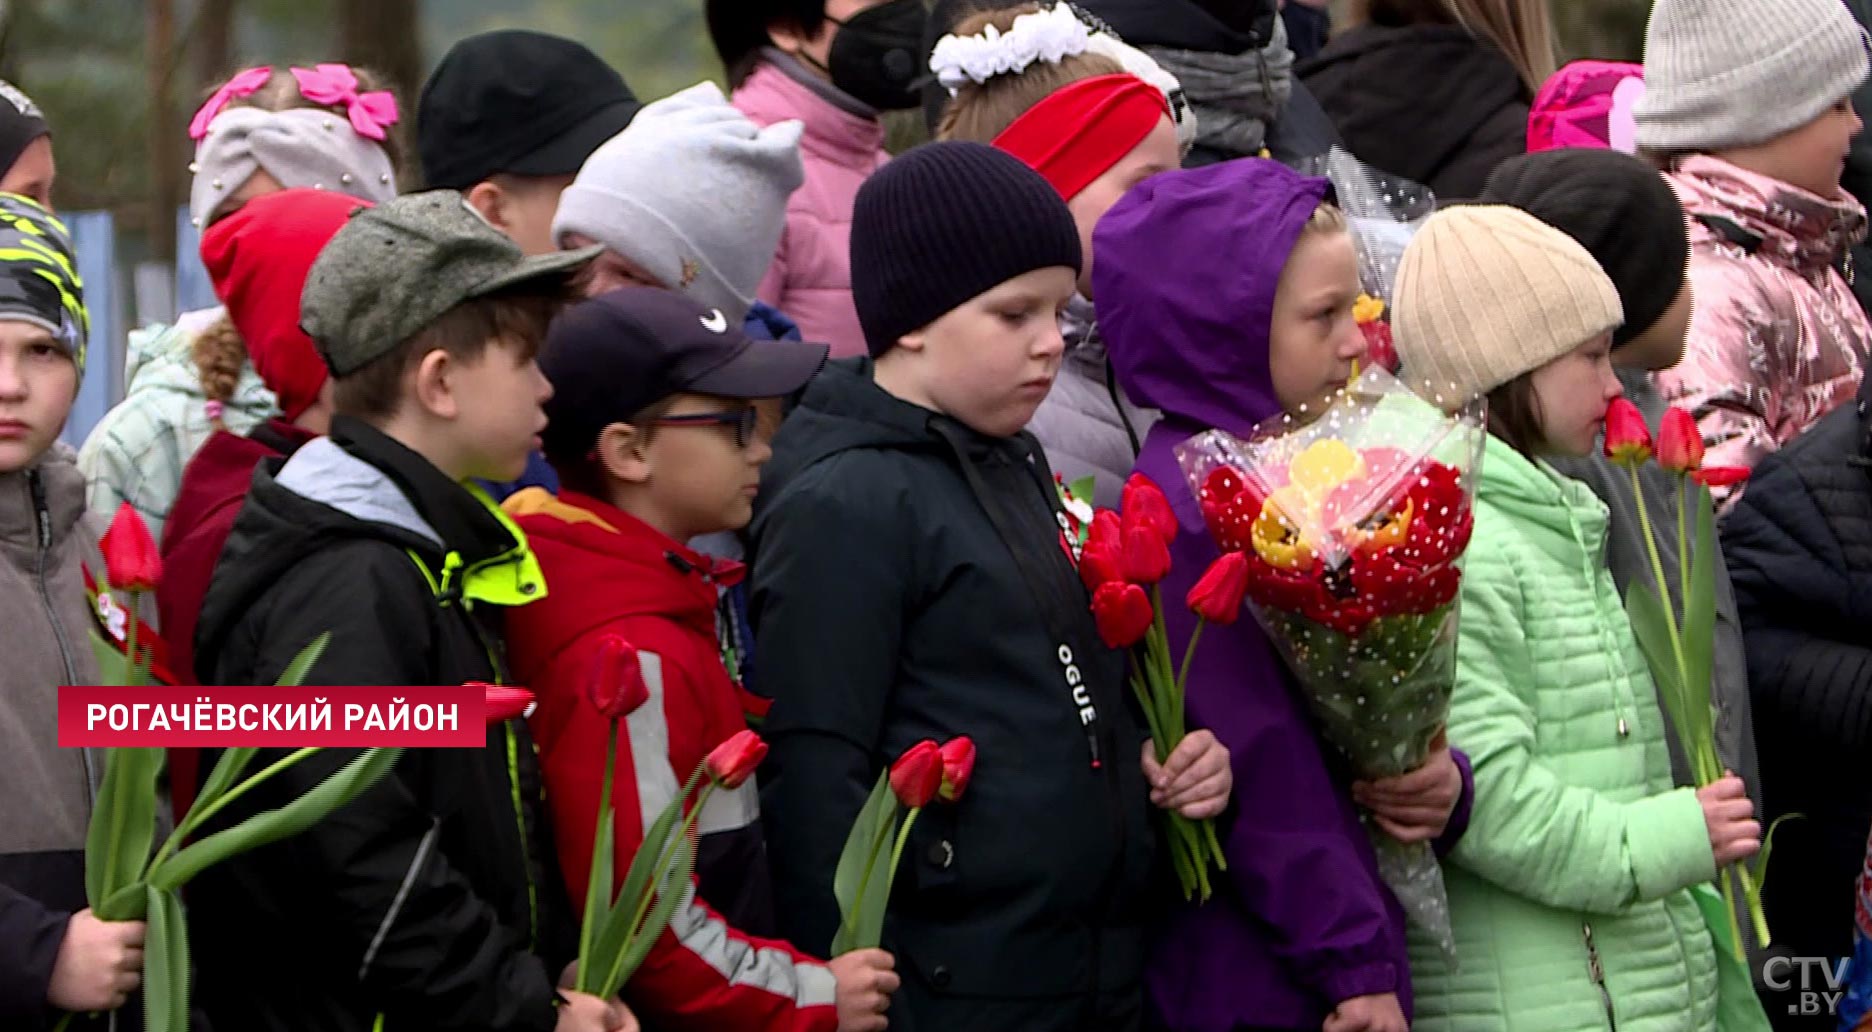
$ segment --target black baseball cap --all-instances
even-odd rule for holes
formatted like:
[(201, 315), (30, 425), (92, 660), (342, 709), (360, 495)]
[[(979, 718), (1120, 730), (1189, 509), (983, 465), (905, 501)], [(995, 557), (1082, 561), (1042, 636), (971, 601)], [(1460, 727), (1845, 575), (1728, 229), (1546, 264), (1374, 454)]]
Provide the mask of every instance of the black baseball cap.
[(427, 187), (465, 190), (498, 173), (531, 176), (576, 174), (592, 151), (629, 125), (641, 105), (618, 72), (582, 44), (562, 37), (522, 30), (500, 30), (462, 39), (448, 51), (420, 92), (417, 123), (418, 149)]
[(722, 310), (706, 307), (681, 294), (658, 288), (634, 286), (620, 288), (571, 306), (554, 321), (537, 362), (555, 392), (544, 408), (550, 422), (543, 436), (544, 452), (554, 461), (582, 459), (607, 425), (628, 421), (651, 404), (681, 392), (737, 399), (781, 398), (800, 390), (822, 367), (829, 351), (827, 345), (785, 340), (755, 342)]

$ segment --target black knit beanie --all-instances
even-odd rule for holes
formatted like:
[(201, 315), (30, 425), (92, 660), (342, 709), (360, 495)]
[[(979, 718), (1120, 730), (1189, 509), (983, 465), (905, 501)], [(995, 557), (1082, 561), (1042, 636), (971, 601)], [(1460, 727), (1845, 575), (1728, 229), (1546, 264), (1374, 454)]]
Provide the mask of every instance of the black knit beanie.
[(900, 338), (926, 326), (953, 309), (1008, 280), (1042, 268), (1069, 267), (1077, 273), (1083, 260), (1077, 230), (1066, 204), (1046, 180), (1020, 160), (992, 147), (975, 142), (947, 141), (921, 145), (890, 161), (864, 184), (856, 198), (850, 237), (852, 294), (871, 355), (876, 357), (896, 346)]
[(1614, 348), (1627, 344), (1655, 324), (1683, 289), (1689, 254), (1686, 218), (1682, 206), (1661, 174), (1644, 161), (1621, 152), (1599, 149), (1557, 149), (1519, 156), (1501, 163), (1489, 178), (1478, 201), (1517, 207), (1571, 236), (1591, 253), (1616, 286), (1625, 314), (1625, 323), (1614, 335)]

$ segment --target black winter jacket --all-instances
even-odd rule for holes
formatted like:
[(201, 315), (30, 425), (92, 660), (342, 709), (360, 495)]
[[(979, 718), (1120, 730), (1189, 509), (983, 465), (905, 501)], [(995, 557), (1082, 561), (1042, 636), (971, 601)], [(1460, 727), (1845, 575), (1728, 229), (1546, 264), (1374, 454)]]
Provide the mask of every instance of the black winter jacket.
[(1319, 54), (1299, 66), (1298, 73), (1317, 98), (1351, 152), (1363, 162), (1429, 187), (1442, 202), (1477, 198), (1491, 172), (1503, 159), (1524, 153), (1531, 95), (1511, 62), (1498, 49), (1457, 26), (1426, 25), (1407, 27), (1364, 25), (1331, 40)]
[[(484, 749), (410, 749), (384, 781), (307, 832), (208, 869), (187, 889), (199, 1000), (218, 1029), (368, 1030), (382, 1013), (384, 1029), (549, 1030), (555, 1026), (554, 985), (575, 935), (544, 820), (537, 761), (523, 722), (490, 726)], [(304, 683), (331, 685), (441, 685), (498, 680), (502, 670), (490, 603), (513, 603), (541, 593), (544, 583), (521, 537), (488, 505), (415, 453), (362, 422), (338, 417), (328, 438), (306, 444), (291, 459), (262, 465), (211, 582), (197, 629), (197, 668), (222, 684), (271, 684), (305, 645), (327, 631), (331, 643)], [(353, 758), (353, 750), (326, 750), (263, 784), (227, 816), (234, 821), (303, 792)]]
[(1062, 538), (1050, 472), (1031, 437), (992, 439), (889, 395), (871, 381), (869, 361), (832, 363), (811, 385), (778, 436), (752, 529), (752, 612), (765, 683), (776, 699), (765, 730), (772, 749), (763, 794), (783, 930), (802, 949), (825, 950), (839, 921), (830, 878), (852, 820), (884, 767), (918, 740), (971, 736), (979, 761), (961, 804), (931, 806), (919, 818), (896, 882), (882, 945), (895, 953), (904, 982), (889, 1015), (893, 1032), (967, 1029), (971, 1032), (1125, 1031), (1139, 1022), (1142, 951), (1157, 828), (1140, 768), (1142, 725), (1128, 707), (1122, 657), (1102, 645)]
[(1836, 958), (1850, 954), (1855, 878), (1864, 859), (1867, 829), (1872, 826), (1872, 778), (1867, 775), (1872, 754), (1872, 531), (1872, 430), (1866, 416), (1872, 385), (1869, 380), (1855, 405), (1840, 408), (1756, 468), (1748, 489), (1724, 522), (1723, 538), (1745, 635), (1766, 818), (1801, 812), (1806, 819), (1787, 822), (1776, 834), (1766, 905), (1776, 944), (1798, 955)]

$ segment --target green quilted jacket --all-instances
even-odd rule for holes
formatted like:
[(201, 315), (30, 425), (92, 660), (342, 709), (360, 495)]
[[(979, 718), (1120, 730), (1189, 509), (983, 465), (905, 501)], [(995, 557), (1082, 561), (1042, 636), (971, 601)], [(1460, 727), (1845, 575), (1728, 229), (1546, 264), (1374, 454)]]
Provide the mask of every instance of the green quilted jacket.
[(1673, 788), (1665, 727), (1652, 682), (1603, 559), (1608, 512), (1591, 490), (1490, 436), (1478, 489), (1476, 531), (1466, 559), (1450, 741), (1473, 760), (1476, 802), (1467, 834), (1444, 864), (1458, 955), (1454, 968), (1426, 938), (1413, 937), (1411, 956), (1418, 1032), (1708, 1032), (1718, 1029), (1718, 962), (1710, 933), (1691, 887), (1712, 881), (1716, 870), (1702, 812), (1693, 790)]

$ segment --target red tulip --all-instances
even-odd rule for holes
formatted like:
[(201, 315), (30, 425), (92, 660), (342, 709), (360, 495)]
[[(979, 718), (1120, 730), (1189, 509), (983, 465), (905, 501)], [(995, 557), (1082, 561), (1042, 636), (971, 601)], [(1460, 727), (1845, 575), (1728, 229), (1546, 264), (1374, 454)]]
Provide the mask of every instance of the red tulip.
[(1676, 472), (1686, 472), (1700, 468), (1705, 452), (1704, 440), (1693, 416), (1686, 410), (1674, 407), (1666, 411), (1661, 424), (1657, 447), (1658, 462), (1663, 468)]
[(1744, 467), (1706, 467), (1690, 473), (1691, 479), (1707, 488), (1716, 489), (1738, 485), (1749, 479), (1751, 471)]
[(528, 715), (532, 709), (535, 701), (534, 693), (524, 688), (496, 685), (483, 682), (467, 682), (464, 687), (481, 689), (484, 695), (486, 724), (491, 727), (512, 719)]
[(107, 577), (112, 588), (132, 592), (155, 590), (161, 574), (161, 560), (157, 545), (140, 515), (128, 501), (122, 503), (100, 541), (100, 547), (105, 560)]
[(1133, 474), (1124, 485), (1121, 498), (1121, 510), (1126, 525), (1141, 524), (1155, 529), (1166, 545), (1174, 542), (1179, 533), (1178, 520), (1165, 494), (1152, 480), (1141, 474)]
[(1154, 622), (1154, 614), (1148, 594), (1139, 585), (1123, 582), (1110, 582), (1095, 590), (1091, 606), (1101, 638), (1112, 648), (1127, 648), (1141, 641)]
[(1104, 584), (1124, 580), (1123, 558), (1119, 549), (1106, 545), (1097, 548), (1088, 544), (1083, 550), (1079, 563), (1080, 577), (1089, 591), (1095, 591)]
[(1186, 601), (1189, 608), (1205, 621), (1220, 625), (1231, 625), (1239, 616), (1247, 590), (1249, 578), (1248, 560), (1242, 552), (1227, 552), (1215, 561), (1188, 594)]
[(1095, 512), (1094, 518), (1087, 533), (1085, 549), (1108, 548), (1115, 552), (1122, 550), (1123, 544), (1122, 524), (1118, 513), (1109, 509), (1100, 509)]
[(971, 778), (976, 759), (976, 749), (971, 739), (966, 736), (959, 736), (943, 744), (939, 750), (942, 758), (942, 781), (938, 796), (945, 801), (953, 803), (959, 801), (966, 790)]
[(1150, 585), (1160, 582), (1170, 571), (1172, 560), (1168, 546), (1157, 530), (1149, 526), (1138, 524), (1125, 529), (1122, 557), (1124, 577), (1135, 584)]
[(900, 803), (909, 808), (921, 808), (935, 798), (941, 787), (944, 774), (943, 755), (934, 741), (924, 740), (911, 747), (892, 765), (889, 775), (889, 782)]
[(1612, 402), (1606, 415), (1604, 452), (1607, 458), (1620, 465), (1633, 468), (1647, 461), (1653, 453), (1652, 437), (1642, 413), (1630, 400), (1620, 397)]
[(705, 765), (708, 775), (715, 784), (726, 789), (738, 789), (755, 771), (768, 753), (768, 745), (753, 730), (742, 730), (721, 743), (706, 756)]
[(621, 636), (608, 635), (600, 641), (592, 665), (588, 688), (590, 701), (600, 714), (611, 720), (617, 720), (627, 716), (649, 701), (649, 693), (643, 678), (638, 650)]

